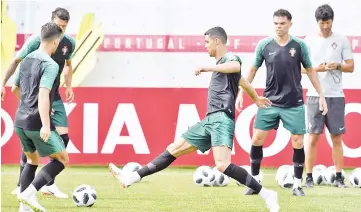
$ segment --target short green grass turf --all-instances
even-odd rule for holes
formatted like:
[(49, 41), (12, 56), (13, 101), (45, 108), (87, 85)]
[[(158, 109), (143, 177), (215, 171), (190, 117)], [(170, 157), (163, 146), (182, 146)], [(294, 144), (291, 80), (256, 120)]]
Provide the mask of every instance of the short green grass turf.
[[(121, 211), (128, 212), (164, 212), (168, 211), (177, 212), (232, 212), (239, 211), (256, 212), (267, 211), (264, 202), (258, 195), (248, 196), (242, 195), (246, 187), (237, 185), (233, 179), (227, 187), (198, 187), (193, 183), (192, 174), (195, 168), (170, 168), (164, 171), (148, 177), (126, 189), (121, 188), (118, 182), (110, 173), (106, 167), (69, 167), (57, 177), (56, 182), (59, 188), (69, 195), (70, 199), (57, 199), (53, 197), (45, 197), (38, 193), (39, 203), (49, 211), (70, 212), (80, 212), (84, 211), (95, 212), (117, 212)], [(293, 197), (291, 189), (281, 189), (274, 180), (276, 169), (263, 169), (264, 176), (263, 185), (278, 192), (281, 211), (294, 212), (298, 211), (307, 212), (329, 212), (333, 211), (342, 212), (354, 212), (361, 211), (361, 188), (354, 188), (341, 189), (328, 186), (320, 186), (310, 189), (304, 189), (307, 196), (303, 197)], [(19, 207), (16, 197), (10, 194), (16, 185), (18, 177), (18, 166), (2, 166), (1, 183), (1, 211), (8, 212), (17, 212)], [(92, 208), (77, 208), (71, 198), (72, 190), (81, 184), (87, 184), (96, 187), (98, 199)], [(351, 170), (345, 171), (348, 175)]]

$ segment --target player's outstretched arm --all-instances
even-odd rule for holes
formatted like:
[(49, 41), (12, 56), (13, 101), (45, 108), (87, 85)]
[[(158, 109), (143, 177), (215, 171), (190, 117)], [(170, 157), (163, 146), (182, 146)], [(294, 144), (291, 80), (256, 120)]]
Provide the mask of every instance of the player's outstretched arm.
[(267, 107), (272, 105), (271, 101), (268, 99), (267, 98), (258, 96), (258, 95), (254, 87), (246, 80), (242, 77), (241, 78), (239, 83), (242, 88), (251, 98), (255, 104), (259, 107)]
[(227, 74), (234, 73), (239, 73), (241, 70), (241, 65), (239, 61), (231, 61), (211, 66), (204, 67), (201, 71), (204, 72), (218, 72)]

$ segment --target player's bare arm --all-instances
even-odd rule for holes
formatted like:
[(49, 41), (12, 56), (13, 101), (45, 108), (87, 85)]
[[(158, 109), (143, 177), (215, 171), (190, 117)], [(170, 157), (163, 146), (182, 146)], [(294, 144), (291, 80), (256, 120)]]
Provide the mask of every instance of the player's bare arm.
[[(239, 84), (240, 88), (236, 99), (236, 109), (239, 111), (241, 111), (243, 106), (243, 88), (241, 84), (244, 79), (242, 78), (241, 77)], [(256, 74), (258, 70), (258, 68), (254, 66), (252, 66), (247, 77), (247, 80), (250, 84), (253, 81)]]
[(239, 84), (246, 93), (250, 96), (253, 101), (258, 107), (263, 107), (261, 108), (267, 107), (272, 105), (271, 101), (268, 99), (267, 98), (258, 96), (258, 95), (254, 87), (246, 80), (242, 77), (240, 78)]
[(72, 64), (70, 59), (66, 60), (65, 66), (63, 71), (65, 84), (66, 86), (66, 101), (71, 102), (74, 100), (74, 93), (72, 89), (71, 82), (72, 84), (72, 72), (73, 72), (72, 68)]
[(214, 66), (209, 66), (198, 68), (195, 72), (195, 73), (197, 76), (202, 72), (218, 72), (227, 74), (234, 73), (239, 73), (241, 70), (241, 66), (239, 62), (237, 61), (231, 61), (222, 64), (212, 65)]
[(308, 77), (310, 80), (317, 93), (319, 94), (320, 100), (320, 110), (324, 112), (321, 114), (325, 115), (328, 111), (327, 104), (324, 96), (322, 90), (320, 83), (317, 76), (317, 72), (316, 72), (315, 68), (311, 67), (307, 69), (306, 69)]
[(13, 85), (11, 90), (14, 95), (20, 100), (20, 87), (16, 85)]
[(17, 67), (21, 61), (21, 58), (17, 57), (13, 59), (13, 60), (10, 64), (5, 73), (5, 75), (2, 83), (1, 96), (2, 100), (4, 100), (5, 94), (5, 88), (6, 84), (13, 74), (14, 74)]
[(42, 124), (41, 134), (40, 134), (42, 139), (43, 139), (46, 143), (50, 135), (50, 117), (49, 113), (50, 109), (50, 100), (49, 96), (50, 94), (50, 90), (46, 88), (40, 88), (39, 90), (38, 103), (38, 107), (41, 120)]

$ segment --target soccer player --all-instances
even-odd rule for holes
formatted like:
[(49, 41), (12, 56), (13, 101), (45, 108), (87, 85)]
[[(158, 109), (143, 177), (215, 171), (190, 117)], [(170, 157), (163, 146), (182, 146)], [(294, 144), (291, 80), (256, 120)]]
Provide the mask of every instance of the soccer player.
[[(60, 84), (60, 76), (63, 70), (66, 87), (66, 100), (70, 102), (74, 99), (74, 94), (71, 87), (72, 68), (71, 61), (75, 46), (75, 42), (73, 38), (65, 34), (64, 33), (56, 51), (51, 56), (59, 66), (60, 71), (55, 81), (55, 86), (57, 86), (55, 93), (54, 102), (52, 106), (53, 110), (52, 120), (66, 147), (67, 147), (69, 141), (68, 130), (68, 123), (65, 108), (58, 89)], [(41, 39), (39, 35), (34, 35), (28, 39), (16, 56), (6, 72), (5, 77), (2, 83), (2, 89), (1, 93), (2, 99), (4, 99), (5, 91), (5, 86), (8, 80), (14, 73), (18, 65), (26, 56), (39, 48)], [(63, 8), (56, 8), (52, 13), (51, 21), (55, 23), (65, 32), (70, 16), (68, 11)], [(58, 198), (68, 198), (68, 195), (64, 194), (55, 184), (54, 181), (52, 181), (41, 189), (44, 194), (53, 195)], [(20, 175), (26, 162), (26, 155), (22, 152), (20, 164)], [(20, 176), (17, 187), (11, 194), (18, 194), (20, 186)]]
[(272, 211), (278, 211), (279, 209), (277, 194), (276, 192), (268, 190), (260, 185), (245, 169), (231, 163), (231, 150), (233, 145), (235, 122), (235, 101), (238, 90), (238, 84), (245, 89), (255, 103), (260, 107), (267, 107), (270, 103), (267, 98), (258, 96), (255, 90), (241, 75), (241, 61), (239, 57), (228, 51), (226, 46), (227, 40), (227, 35), (224, 29), (220, 27), (214, 27), (205, 32), (205, 47), (211, 57), (215, 57), (217, 61), (216, 65), (201, 67), (195, 70), (196, 77), (203, 72), (213, 72), (208, 90), (208, 109), (206, 117), (201, 121), (189, 128), (182, 136), (182, 138), (170, 144), (165, 151), (147, 165), (136, 172), (128, 173), (124, 173), (112, 163), (108, 164), (111, 172), (119, 181), (123, 187), (127, 187), (138, 181), (142, 178), (160, 171), (167, 167), (179, 157), (199, 150), (204, 152), (212, 148), (216, 166), (219, 171), (247, 186), (258, 192), (265, 201), (268, 208)]
[(345, 100), (342, 85), (342, 72), (349, 73), (353, 72), (354, 68), (354, 64), (352, 52), (349, 42), (346, 36), (333, 32), (332, 28), (334, 16), (334, 10), (328, 5), (323, 5), (316, 8), (315, 17), (320, 29), (319, 33), (314, 34), (306, 37), (305, 41), (310, 52), (312, 63), (316, 66), (313, 68), (317, 71), (320, 80), (329, 110), (324, 117), (319, 110), (319, 95), (312, 87), (308, 89), (307, 96), (307, 111), (309, 136), (306, 154), (306, 171), (307, 175), (305, 185), (305, 187), (313, 187), (312, 171), (316, 157), (316, 146), (326, 124), (331, 136), (333, 145), (332, 154), (336, 169), (336, 177), (335, 186), (343, 188), (347, 187), (341, 174), (343, 163), (342, 134), (345, 134), (345, 122), (344, 118), (345, 112)]
[[(62, 30), (56, 23), (48, 23), (42, 26), (40, 38), (41, 42), (38, 49), (27, 55), (22, 61), (12, 89), (13, 93), (21, 100), (15, 115), (14, 127), (16, 133), (20, 139), (23, 150), (27, 158), (27, 162), (24, 166), (20, 179), (20, 193), (17, 197), (21, 203), (26, 205), (35, 211), (46, 211), (38, 202), (36, 196), (37, 192), (63, 170), (68, 162), (68, 154), (65, 149), (62, 139), (55, 129), (55, 126), (50, 118), (51, 106), (54, 100), (58, 86), (56, 79), (58, 76), (59, 66), (50, 56), (57, 48), (61, 39), (62, 34)], [(35, 174), (41, 157), (48, 157), (52, 159), (49, 163), (42, 168), (35, 177)]]
[[(288, 10), (280, 9), (274, 12), (273, 17), (276, 35), (273, 37), (268, 37), (261, 40), (256, 47), (256, 58), (248, 77), (248, 81), (252, 82), (258, 69), (262, 66), (263, 60), (266, 63), (267, 75), (266, 87), (263, 95), (272, 101), (272, 107), (268, 108), (259, 108), (255, 118), (252, 140), (252, 146), (250, 150), (251, 166), (252, 175), (259, 181), (259, 175), (261, 163), (263, 156), (263, 145), (269, 131), (273, 129), (278, 129), (280, 120), (283, 122), (283, 126), (291, 133), (292, 144), (294, 151), (293, 155), (294, 175), (293, 195), (298, 196), (304, 196), (301, 183), (305, 159), (305, 155), (303, 145), (303, 139), (306, 132), (305, 119), (305, 113), (301, 80), (301, 64), (307, 70), (307, 74), (320, 97), (320, 108), (324, 116), (327, 112), (327, 105), (324, 97), (315, 71), (312, 66), (306, 44), (299, 38), (289, 35), (289, 30), (292, 25), (292, 16)], [(256, 194), (259, 192), (249, 187), (244, 194), (249, 195)], [(237, 109), (240, 109), (240, 104), (242, 97), (242, 92), (240, 92), (237, 98)]]

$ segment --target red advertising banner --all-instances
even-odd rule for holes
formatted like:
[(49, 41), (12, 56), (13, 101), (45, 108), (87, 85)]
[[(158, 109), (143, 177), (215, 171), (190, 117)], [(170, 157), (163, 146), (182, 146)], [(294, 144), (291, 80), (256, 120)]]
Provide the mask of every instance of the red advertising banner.
[[(207, 89), (203, 88), (190, 89), (182, 88), (75, 88), (76, 97), (75, 102), (66, 105), (69, 121), (69, 134), (71, 141), (68, 147), (70, 155), (70, 164), (93, 165), (98, 164), (105, 165), (109, 163), (122, 164), (132, 161), (145, 164), (164, 151), (168, 144), (180, 136), (188, 127), (201, 119), (205, 116), (207, 105)], [(359, 167), (361, 163), (361, 126), (357, 123), (361, 123), (361, 90), (345, 90), (346, 98), (346, 133), (343, 137), (345, 159), (344, 163), (346, 167)], [(11, 93), (8, 87), (6, 98), (2, 103), (1, 118), (1, 148), (2, 154), (1, 158), (2, 164), (15, 164), (19, 163), (21, 148), (19, 140), (13, 130), (13, 119), (18, 103), (17, 99)], [(241, 113), (236, 115), (236, 123), (235, 138), (232, 161), (237, 164), (249, 164), (249, 153), (253, 122), (257, 108), (248, 97), (245, 97), (244, 109)], [(263, 165), (269, 167), (275, 167), (285, 164), (291, 164), (293, 151), (290, 141), (290, 134), (281, 126), (278, 132), (271, 131), (264, 146), (264, 156)], [(331, 139), (327, 131), (321, 137), (318, 148), (317, 164), (332, 165)], [(206, 154), (194, 153), (183, 157), (175, 161), (174, 165), (214, 165), (213, 158), (211, 152)]]

